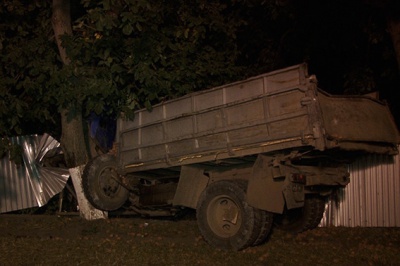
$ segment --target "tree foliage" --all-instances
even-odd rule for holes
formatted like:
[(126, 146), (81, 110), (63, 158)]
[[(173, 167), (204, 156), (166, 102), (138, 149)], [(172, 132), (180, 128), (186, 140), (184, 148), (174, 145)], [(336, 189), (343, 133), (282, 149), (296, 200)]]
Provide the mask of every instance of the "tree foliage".
[(0, 132), (2, 136), (46, 132), (59, 137), (59, 111), (63, 108), (68, 108), (70, 117), (82, 110), (85, 117), (93, 112), (114, 117), (122, 112), (130, 116), (135, 109), (142, 107), (151, 108), (152, 104), (188, 93), (304, 61), (308, 62), (312, 73), (318, 74), (322, 88), (334, 93), (363, 93), (379, 89), (387, 96), (392, 97), (392, 90), (399, 85), (399, 73), (390, 36), (386, 31), (385, 6), (389, 0), (377, 6), (366, 0), (347, 1), (287, 0), (274, 1), (236, 0), (176, 0), (172, 1), (148, 0), (72, 0), (73, 36), (63, 36), (63, 43), (72, 62), (69, 66), (62, 66), (51, 26), (51, 5), (48, 1), (32, 0), (5, 0), (0, 5)]
[(52, 36), (51, 27), (47, 18), (50, 11), (47, 4), (40, 4), (41, 1), (34, 1), (27, 3), (16, 1), (5, 1), (0, 7), (0, 28), (1, 70), (0, 91), (1, 95), (0, 108), (1, 117), (0, 124), (0, 131), (3, 137), (12, 134), (20, 134), (24, 131), (29, 131), (26, 125), (36, 122), (54, 121), (51, 107), (47, 109), (50, 95), (45, 93), (46, 86), (58, 70), (57, 63), (57, 54), (55, 53), (54, 46), (51, 40)]
[(230, 15), (226, 5), (211, 1), (159, 1), (138, 0), (124, 1), (83, 1), (83, 7), (89, 11), (75, 22), (74, 29), (76, 33), (72, 39), (64, 39), (80, 81), (85, 80), (87, 90), (81, 94), (88, 110), (93, 110), (97, 113), (114, 110), (121, 110), (127, 114), (136, 107), (144, 105), (149, 108), (153, 103), (224, 82), (230, 78), (235, 71), (234, 63), (236, 58), (237, 50), (234, 40), (236, 28), (242, 23)]
[[(82, 112), (87, 117), (93, 112), (114, 117), (122, 112), (130, 116), (135, 109), (145, 106), (150, 109), (153, 103), (204, 88), (221, 84), (231, 79), (238, 68), (234, 64), (237, 56), (236, 29), (243, 23), (227, 5), (217, 1), (161, 1), (139, 0), (122, 1), (114, 0), (73, 2), (73, 36), (63, 36), (63, 44), (71, 61), (70, 65), (63, 65), (60, 60), (51, 25), (51, 5), (45, 1), (9, 0), (0, 4), (0, 24), (1, 74), (0, 87), (1, 123), (0, 132), (2, 136), (22, 134), (49, 132), (59, 136), (60, 132), (51, 129), (59, 123), (58, 113), (65, 108), (69, 110), (68, 115), (72, 117)], [(30, 126), (39, 124), (45, 127)]]

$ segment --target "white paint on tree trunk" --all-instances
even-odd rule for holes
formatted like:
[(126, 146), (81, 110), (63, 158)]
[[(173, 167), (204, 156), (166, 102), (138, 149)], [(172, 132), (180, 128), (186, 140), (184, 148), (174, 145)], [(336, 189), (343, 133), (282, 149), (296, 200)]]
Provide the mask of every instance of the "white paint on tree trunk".
[(79, 206), (80, 216), (86, 220), (107, 219), (108, 217), (108, 212), (99, 210), (92, 206), (85, 196), (83, 191), (82, 180), (82, 174), (84, 169), (84, 165), (80, 166), (78, 166), (74, 168), (70, 168), (69, 170), (73, 183), (76, 193)]

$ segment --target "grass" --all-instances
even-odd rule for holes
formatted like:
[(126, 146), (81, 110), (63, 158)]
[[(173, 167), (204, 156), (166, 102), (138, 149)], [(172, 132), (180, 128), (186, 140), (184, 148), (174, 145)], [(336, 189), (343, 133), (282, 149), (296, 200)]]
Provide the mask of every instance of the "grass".
[(400, 265), (400, 228), (320, 228), (297, 235), (293, 235), (279, 230), (273, 230), (266, 244), (236, 252), (223, 251), (209, 246), (199, 234), (195, 220), (170, 221), (166, 220), (152, 220), (136, 218), (114, 218), (89, 222), (76, 217), (63, 217), (40, 215), (0, 215), (0, 265), (192, 265), (337, 265)]

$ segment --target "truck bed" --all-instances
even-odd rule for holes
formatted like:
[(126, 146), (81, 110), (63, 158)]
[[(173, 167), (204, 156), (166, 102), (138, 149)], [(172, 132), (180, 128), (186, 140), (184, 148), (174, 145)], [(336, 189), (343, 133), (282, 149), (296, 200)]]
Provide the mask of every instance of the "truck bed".
[(350, 97), (333, 97), (318, 89), (314, 78), (308, 76), (306, 63), (257, 76), (246, 80), (191, 94), (156, 105), (151, 112), (143, 110), (136, 111), (134, 121), (119, 119), (117, 134), (119, 168), (125, 173), (214, 161), (277, 151), (295, 149), (306, 149), (324, 151), (328, 149), (358, 150), (382, 153), (397, 153), (396, 146), (398, 142), (398, 132), (386, 105), (374, 99), (360, 96)]

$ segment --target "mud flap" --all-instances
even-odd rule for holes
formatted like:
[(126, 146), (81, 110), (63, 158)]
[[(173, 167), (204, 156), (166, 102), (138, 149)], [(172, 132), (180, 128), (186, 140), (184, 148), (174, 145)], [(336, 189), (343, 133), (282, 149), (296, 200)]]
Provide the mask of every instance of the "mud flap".
[(247, 200), (250, 205), (256, 208), (276, 213), (283, 213), (285, 202), (283, 193), (284, 183), (284, 174), (283, 176), (279, 165), (273, 165), (274, 157), (259, 155), (253, 167), (253, 175), (250, 177), (247, 190)]
[(186, 206), (184, 207), (196, 208), (199, 197), (202, 192), (206, 187), (208, 183), (209, 179), (208, 177), (204, 175), (204, 169), (192, 166), (182, 166), (178, 185), (173, 201), (173, 205)]

